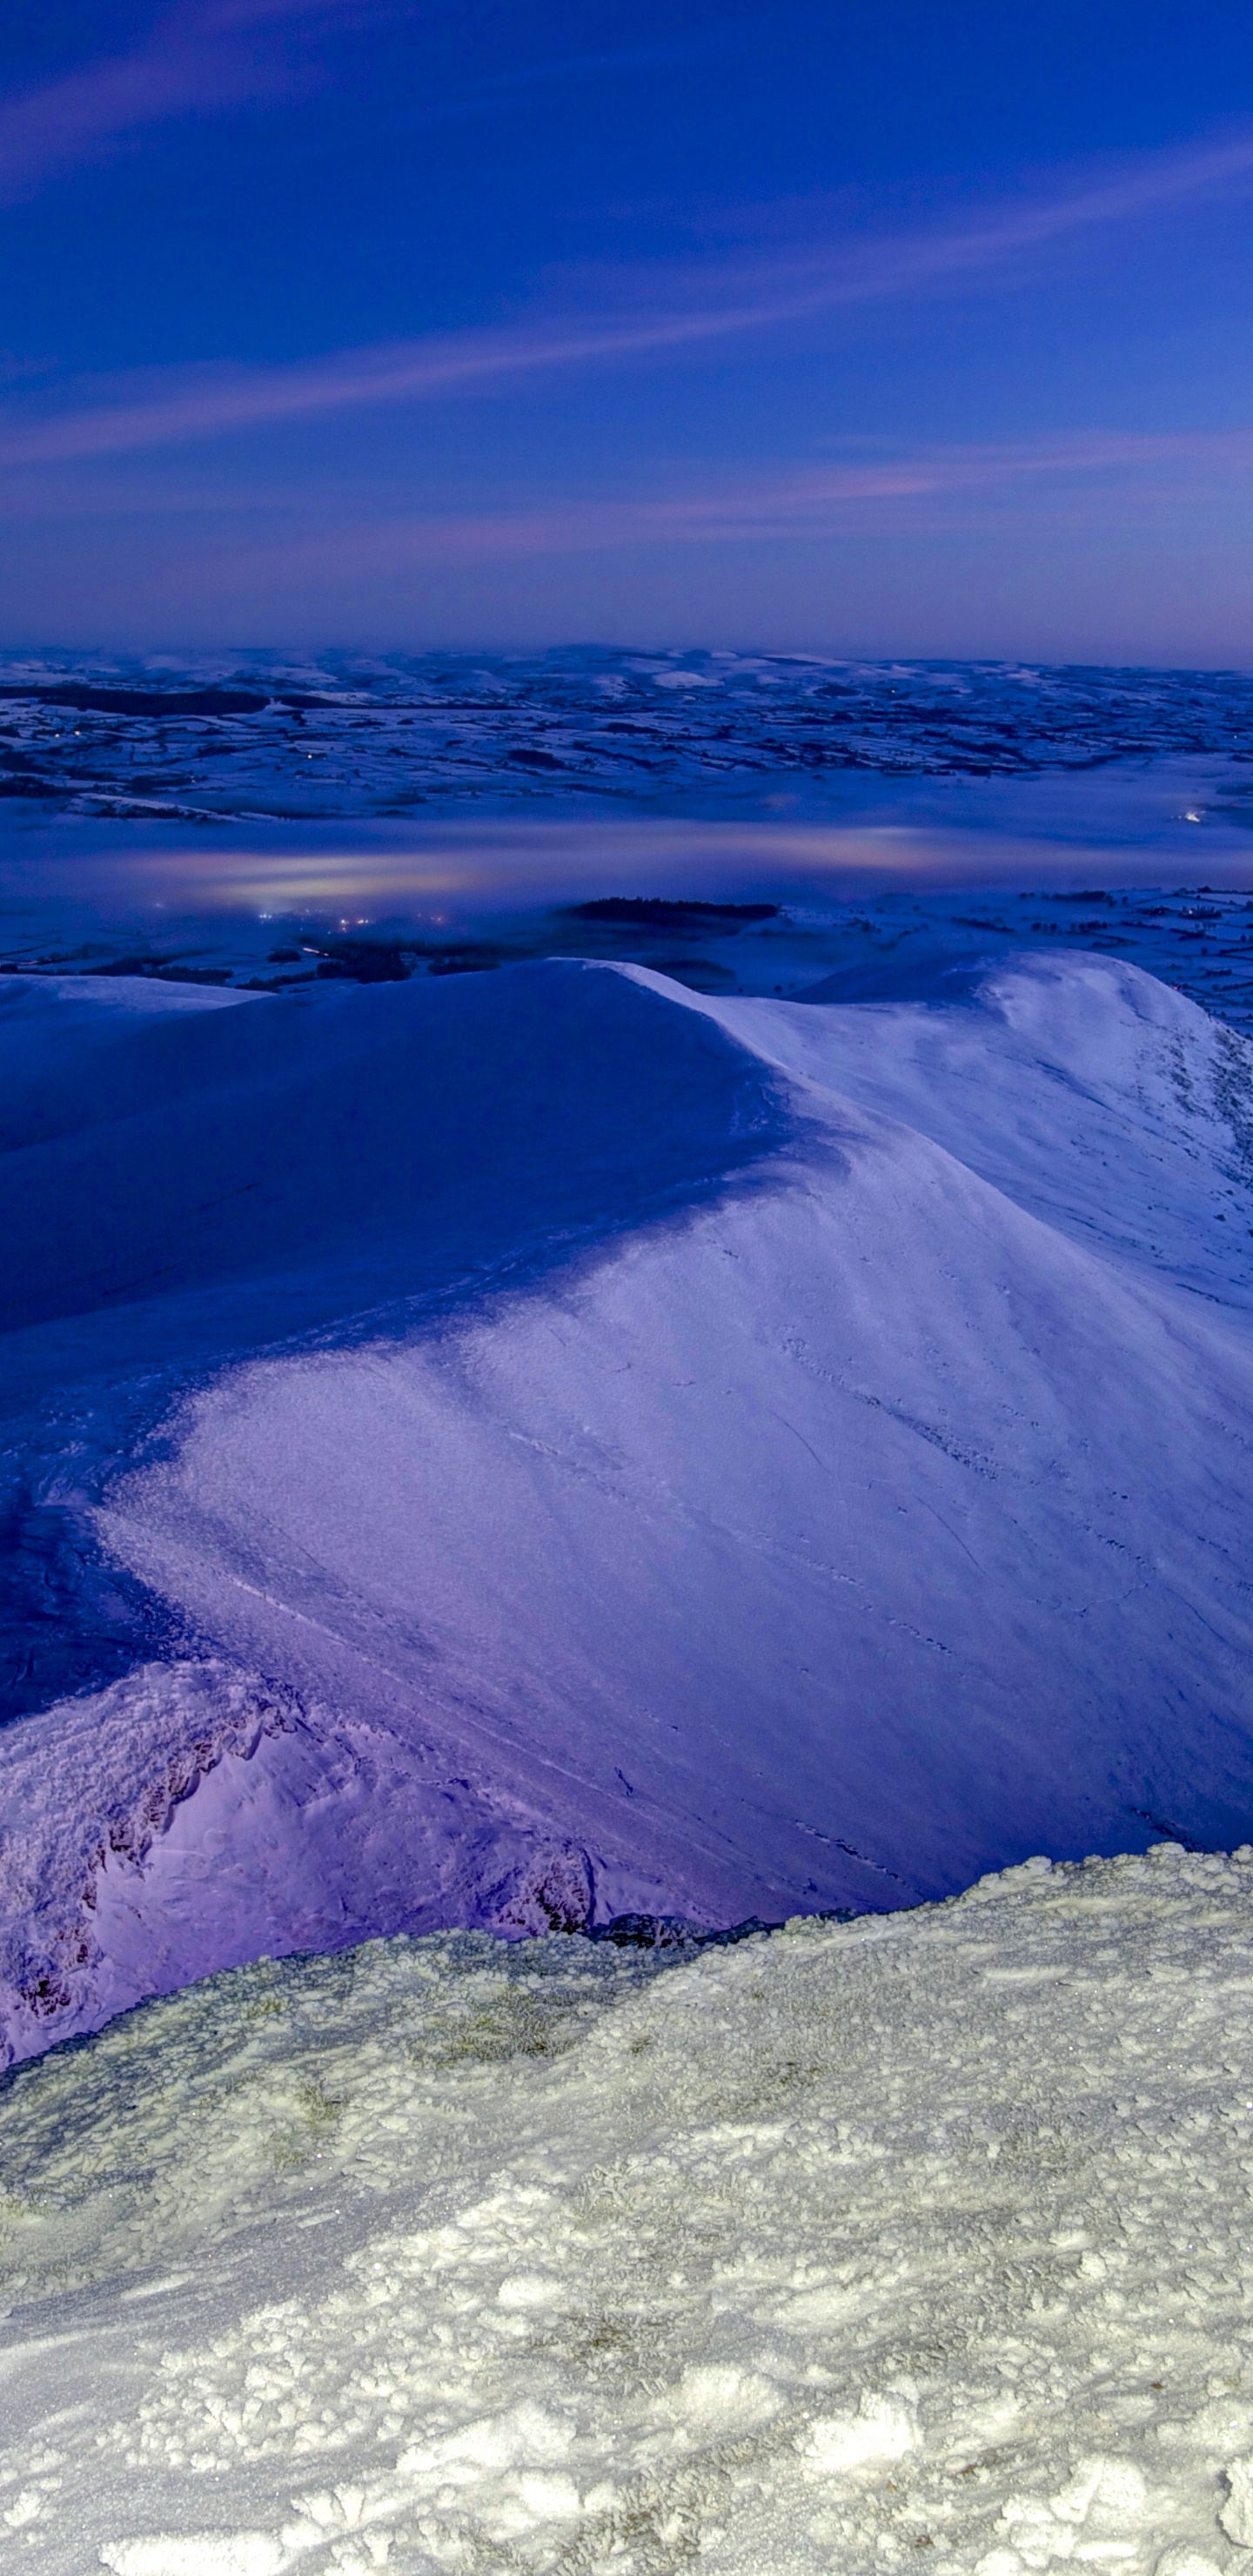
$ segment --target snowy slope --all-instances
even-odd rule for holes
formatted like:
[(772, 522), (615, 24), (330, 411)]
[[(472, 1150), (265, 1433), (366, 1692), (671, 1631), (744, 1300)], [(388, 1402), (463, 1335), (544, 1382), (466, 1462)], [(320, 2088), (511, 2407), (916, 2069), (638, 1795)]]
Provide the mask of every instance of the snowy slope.
[[(144, 1307), (129, 1345), (145, 1349), (164, 1335), (183, 1356), (210, 1355), (221, 1332), (264, 1341), (388, 1296), (448, 1298), (472, 1282), (528, 1276), (535, 1264), (717, 1185), (784, 1132), (769, 1069), (713, 1024), (644, 996), (617, 977), (541, 965), (500, 979), (454, 978), (418, 989), (334, 990), (285, 1002), (216, 992), (188, 1010), (177, 989), (125, 978), (110, 982), (113, 1011), (83, 1001), (84, 979), (8, 980), (0, 989), (0, 1064), (12, 1102), (5, 1178), (23, 1234), (0, 1307), (2, 1329), (22, 1333), (72, 1315), (80, 1358), (109, 1343), (99, 1319)], [(59, 1054), (60, 1078), (49, 1096), (47, 1051)]]
[[(0, 1736), (0, 2004), (17, 2054), (223, 1963), (454, 1921), (542, 1931), (644, 1907), (714, 1922), (833, 1906), (884, 1908), (948, 1892), (1029, 1851), (1119, 1850), (1167, 1832), (1212, 1845), (1242, 1841), (1253, 1813), (1247, 1529), (1253, 1493), (1246, 1046), (1132, 967), (1079, 957), (1007, 967), (958, 1008), (709, 1002), (644, 971), (558, 962), (483, 976), (194, 1011), (113, 1005), (117, 1044), (79, 1055), (80, 986), (23, 985), (0, 1014), (20, 1061), (29, 1028), (68, 1012), (57, 1116), (16, 1132), (3, 1169), (23, 1231), (3, 1358), (15, 1456), (49, 1440), (49, 1390), (97, 1541), (158, 1609), (158, 1653), (93, 1697), (49, 1707)], [(71, 1802), (56, 1793), (58, 1743), (76, 1782)]]
[(1057, 1870), (1038, 1860), (945, 1906), (836, 1927), (804, 1923), (656, 1977), (580, 1939), (513, 1948), (465, 1934), (243, 1970), (124, 2019), (83, 2050), (59, 2051), (0, 2087), (3, 2175), (0, 2509), (5, 2564), (37, 2576), (364, 2576), (495, 2570), (502, 2576), (858, 2576), (924, 2564), (938, 2576), (1015, 2576), (1065, 2565), (1155, 2576), (1219, 2576), (1253, 2546), (1253, 2311), (1248, 2260), (1253, 1850), (1224, 1860), (1167, 1849)]
[[(1085, 1244), (1226, 1303), (1253, 1306), (1253, 1052), (1234, 1030), (1131, 962), (1100, 956), (1036, 955), (980, 969), (966, 1007), (864, 1001), (857, 1009), (729, 1002), (716, 1005), (718, 1020), (788, 1068), (923, 1132), (1014, 1200)], [(804, 997), (808, 1006), (828, 1003), (830, 988), (818, 983)]]

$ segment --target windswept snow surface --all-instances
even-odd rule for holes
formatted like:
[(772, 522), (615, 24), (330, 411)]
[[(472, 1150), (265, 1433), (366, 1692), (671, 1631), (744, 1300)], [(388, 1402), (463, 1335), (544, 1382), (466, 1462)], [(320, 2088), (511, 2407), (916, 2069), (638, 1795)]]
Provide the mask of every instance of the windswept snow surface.
[[(937, 1898), (1027, 1853), (1242, 1843), (1253, 1820), (1248, 1535), (1253, 1497), (1253, 1056), (1245, 1040), (1125, 961), (1033, 954), (965, 977), (959, 1002), (711, 1001), (643, 969), (559, 960), (480, 975), (275, 999), (133, 982), (8, 978), (0, 1011), (10, 1123), (3, 1173), (13, 1241), (2, 1364), (24, 1714), (0, 1735), (0, 2009), (8, 2052), (22, 2058), (142, 1997), (252, 1957), (458, 1923), (542, 1934), (643, 1910), (711, 1924)], [(23, 1681), (70, 1631), (83, 1641), (76, 1693)]]
[(1038, 1858), (941, 1906), (836, 1926), (804, 1921), (669, 1971), (575, 1937), (512, 1947), (457, 1933), (241, 1969), (121, 2019), (94, 2041), (14, 2072), (0, 2089), (4, 2419), (0, 2495), (7, 2565), (35, 2576), (373, 2576), (682, 2576), (858, 2576), (924, 2564), (937, 2576), (1016, 2576), (1068, 2566), (1146, 2576), (1223, 2576), (1253, 2548), (1252, 1850), (1225, 1859), (1164, 1848), (1057, 1868)]

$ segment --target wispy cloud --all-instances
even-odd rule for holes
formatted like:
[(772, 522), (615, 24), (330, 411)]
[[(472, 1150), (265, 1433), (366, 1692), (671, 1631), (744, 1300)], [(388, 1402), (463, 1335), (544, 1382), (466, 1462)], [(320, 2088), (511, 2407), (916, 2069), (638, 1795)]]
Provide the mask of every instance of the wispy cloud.
[[(146, 128), (187, 114), (205, 114), (304, 88), (315, 74), (314, 45), (320, 36), (416, 15), (420, 0), (181, 0), (158, 17), (144, 41), (114, 55), (102, 55), (51, 82), (0, 99), (0, 203), (15, 201), (74, 165), (94, 159)], [(666, 68), (751, 42), (764, 21), (752, 13), (658, 41), (504, 67), (458, 88), (422, 95), (405, 105), (407, 125), (447, 123), (499, 109), (520, 95), (569, 83)]]
[(549, 502), (511, 511), (400, 515), (243, 547), (221, 563), (225, 579), (233, 578), (245, 553), (250, 567), (281, 583), (309, 576), (318, 580), (396, 574), (436, 565), (467, 566), (675, 545), (746, 543), (798, 536), (829, 537), (872, 514), (930, 499), (975, 501), (1020, 487), (1049, 483), (1150, 488), (1157, 506), (1163, 487), (1234, 477), (1253, 491), (1253, 427), (1226, 431), (1149, 435), (1111, 433), (1026, 443), (947, 448), (917, 455), (782, 472), (671, 495)]
[[(1253, 188), (1253, 132), (1247, 130), (1216, 142), (1141, 158), (1104, 181), (1022, 203), (996, 206), (975, 220), (888, 236), (811, 244), (783, 259), (712, 265), (696, 277), (656, 267), (637, 273), (635, 300), (493, 330), (472, 330), (347, 351), (281, 367), (208, 367), (146, 382), (142, 391), (0, 428), (0, 466), (50, 465), (190, 442), (331, 413), (423, 402), (539, 376), (682, 352), (838, 310), (1005, 279), (1020, 264), (1054, 243), (1136, 222), (1171, 207)], [(219, 0), (212, 26), (249, 27), (296, 4), (289, 0)]]
[[(71, 481), (20, 474), (0, 487), (0, 520), (48, 524), (77, 519), (197, 523), (211, 553), (228, 525), (249, 555), (349, 564), (488, 560), (608, 550), (655, 541), (694, 543), (832, 534), (858, 513), (900, 510), (915, 502), (988, 498), (1033, 485), (1124, 491), (1156, 506), (1165, 494), (1222, 490), (1229, 509), (1233, 487), (1253, 500), (1252, 426), (1172, 433), (1098, 432), (1013, 442), (963, 444), (717, 477), (670, 492), (571, 498), (557, 494), (517, 508), (415, 510), (382, 504), (379, 487), (371, 484), (368, 516), (359, 485), (349, 497), (338, 484), (295, 487), (282, 478), (142, 480), (105, 466)], [(275, 539), (275, 523), (293, 532)]]
[(288, 29), (305, 44), (318, 31), (396, 13), (391, 0), (186, 0), (156, 20), (146, 40), (126, 51), (101, 57), (56, 80), (0, 100), (0, 199), (20, 199), (57, 172), (100, 154), (143, 129), (176, 116), (209, 112), (289, 89), (298, 75), (291, 45), (281, 41)]

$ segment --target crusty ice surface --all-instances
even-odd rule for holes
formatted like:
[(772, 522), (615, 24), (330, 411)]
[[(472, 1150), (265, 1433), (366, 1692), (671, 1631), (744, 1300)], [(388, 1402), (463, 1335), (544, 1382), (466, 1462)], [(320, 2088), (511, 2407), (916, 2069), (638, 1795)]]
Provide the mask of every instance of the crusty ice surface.
[(1079, 955), (1002, 961), (953, 1004), (711, 1001), (643, 969), (568, 961), (279, 1002), (112, 983), (107, 1008), (77, 982), (10, 980), (0, 1012), (15, 1132), (3, 1166), (17, 1262), (1, 1359), (11, 1460), (155, 1607), (152, 1645), (99, 1689), (56, 1698), (0, 1735), (0, 2021), (18, 2058), (196, 1976), (257, 1956), (457, 1923), (542, 1933), (641, 1909), (714, 1923), (939, 1897), (1029, 1853), (1137, 1849), (1163, 1834), (1224, 1849), (1245, 1840), (1253, 1812), (1248, 1534), (1253, 1503), (1253, 1055), (1246, 1041), (1129, 963)]
[(505, 1949), (474, 1933), (372, 1943), (332, 1959), (256, 1963), (152, 2005), (8, 2078), (0, 2092), (4, 2209), (0, 2514), (8, 2565), (54, 2576), (258, 2576), (499, 2571), (499, 2576), (803, 2576), (926, 2566), (938, 2576), (1015, 2576), (1065, 2565), (1169, 2576), (1240, 2569), (1253, 2542), (1253, 2275), (1247, 2246), (1253, 2143), (1253, 1850), (1222, 1858), (1164, 1848), (1058, 1868), (1034, 1859), (942, 1905), (840, 1925), (806, 1921), (667, 1972), (576, 1938)]

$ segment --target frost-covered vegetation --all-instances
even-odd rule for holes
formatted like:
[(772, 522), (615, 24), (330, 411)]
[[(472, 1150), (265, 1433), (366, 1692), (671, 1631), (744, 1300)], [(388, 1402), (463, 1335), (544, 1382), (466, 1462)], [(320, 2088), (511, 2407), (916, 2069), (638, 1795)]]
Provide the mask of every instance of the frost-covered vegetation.
[(806, 1921), (678, 1967), (574, 1937), (503, 1949), (481, 1934), (373, 1943), (336, 1959), (257, 1963), (150, 2006), (8, 2078), (0, 2094), (6, 2421), (0, 2476), (8, 2564), (65, 2576), (106, 2565), (118, 2576), (440, 2576), (492, 2570), (503, 2576), (801, 2576), (927, 2567), (940, 2576), (1017, 2576), (1067, 2563), (1168, 2576), (1238, 2568), (1253, 2535), (1253, 2278), (1247, 2244), (1253, 2145), (1253, 1850), (1225, 1859), (1162, 1846), (1140, 1859), (1023, 1865), (939, 1907), (831, 1926)]

